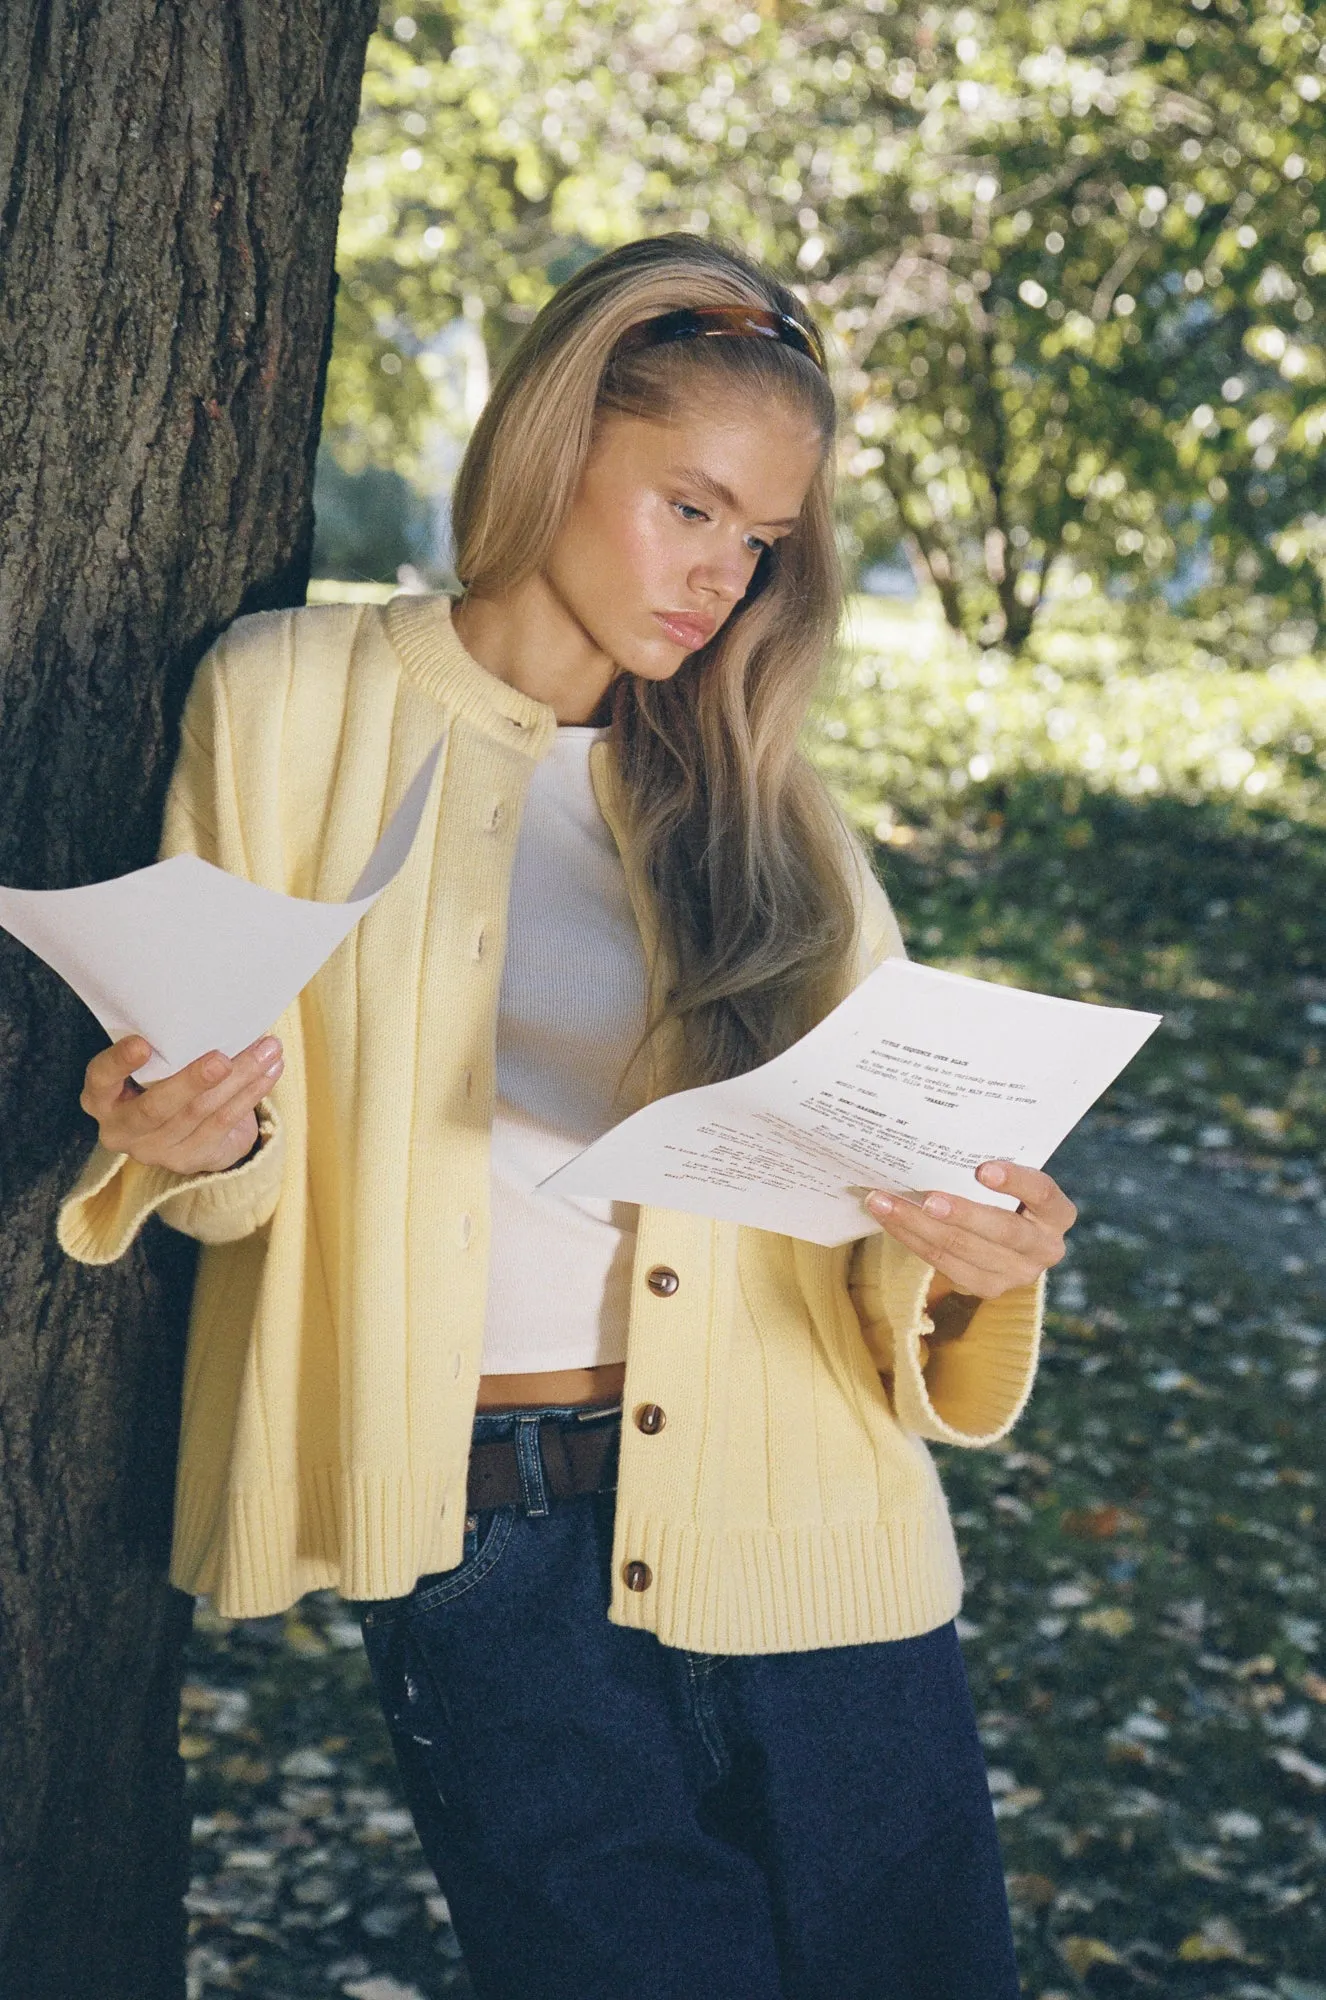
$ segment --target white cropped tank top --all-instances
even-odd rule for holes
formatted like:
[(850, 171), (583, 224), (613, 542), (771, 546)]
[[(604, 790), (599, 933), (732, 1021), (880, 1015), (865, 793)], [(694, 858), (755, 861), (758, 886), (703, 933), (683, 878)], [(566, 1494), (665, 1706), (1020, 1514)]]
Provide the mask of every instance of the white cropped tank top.
[[(642, 1097), (619, 1089), (646, 1022), (646, 971), (617, 846), (599, 810), (589, 772), (589, 748), (607, 732), (586, 727), (561, 727), (553, 748), (532, 773), (513, 865), (496, 1045), (497, 1094), (492, 1135), (490, 1256), (482, 1372), (495, 1375), (568, 1369), (623, 1361), (636, 1220), (635, 1205), (575, 1199), (540, 1190), (538, 1183), (639, 1105)], [(627, 1083), (639, 1093), (642, 1064)]]

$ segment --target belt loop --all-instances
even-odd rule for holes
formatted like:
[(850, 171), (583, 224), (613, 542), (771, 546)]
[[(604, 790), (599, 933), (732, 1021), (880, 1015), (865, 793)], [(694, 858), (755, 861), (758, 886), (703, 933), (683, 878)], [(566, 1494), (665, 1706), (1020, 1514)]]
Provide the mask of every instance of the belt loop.
[(520, 1478), (523, 1510), (527, 1518), (544, 1518), (550, 1514), (540, 1441), (540, 1426), (542, 1419), (537, 1415), (519, 1415), (516, 1420), (515, 1442), (517, 1463)]

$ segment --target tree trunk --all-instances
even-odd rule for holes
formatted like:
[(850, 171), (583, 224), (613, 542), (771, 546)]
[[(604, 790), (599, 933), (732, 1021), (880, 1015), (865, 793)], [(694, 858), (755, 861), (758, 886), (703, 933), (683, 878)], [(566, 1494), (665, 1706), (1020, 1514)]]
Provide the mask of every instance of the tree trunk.
[[(8, 0), (0, 15), (0, 711), (0, 881), (47, 888), (104, 879), (151, 860), (182, 698), (204, 647), (239, 611), (303, 602), (312, 534), (312, 476), (332, 311), (335, 226), (374, 0)], [(18, 2000), (154, 2000), (182, 1993), (187, 1820), (175, 1729), (181, 1653), (191, 1606), (164, 1584), (190, 1246), (157, 1228), (116, 1267), (92, 1271), (64, 1260), (53, 1241), (53, 1212), (94, 1136), (77, 1106), (82, 1068), (102, 1034), (53, 973), (0, 933), (0, 1990)]]

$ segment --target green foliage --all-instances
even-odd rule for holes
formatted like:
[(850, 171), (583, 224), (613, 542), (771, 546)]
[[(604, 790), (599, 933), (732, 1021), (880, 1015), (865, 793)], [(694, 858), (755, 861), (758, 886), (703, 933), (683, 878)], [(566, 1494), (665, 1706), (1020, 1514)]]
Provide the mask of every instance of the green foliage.
[(1054, 608), (1023, 658), (981, 657), (922, 611), (857, 598), (848, 621), (853, 640), (838, 692), (819, 722), (819, 761), (850, 809), (880, 840), (901, 845), (967, 811), (968, 792), (988, 799), (1001, 787), (1035, 775), (1086, 792), (1275, 810), (1326, 825), (1326, 674), (1318, 658), (1286, 658), (1255, 678), (1230, 670), (1206, 648), (1198, 621), (1153, 618), (1137, 654), (1133, 632), (1114, 606), (1094, 595)]
[(425, 339), (462, 312), (480, 325), (494, 361), (554, 286), (594, 249), (667, 226), (719, 231), (792, 271), (831, 327), (847, 422), (845, 515), (862, 560), (904, 543), (956, 632), (1015, 651), (1027, 642), (1055, 561), (1145, 592), (1179, 568), (1201, 609), (1259, 592), (1263, 630), (1286, 612), (1321, 616), (1326, 543), (1316, 468), (1326, 436), (1326, 235), (1315, 195), (1326, 166), (1323, 48), (1309, 15), (1241, 0), (1102, 0), (922, 9), (890, 0), (835, 6), (771, 0), (739, 13), (725, 1), (422, 0), (408, 17), (391, 6), (370, 51), (361, 124), (347, 184), (340, 261), (344, 281), (327, 414), (338, 448), (412, 471), (429, 417), (462, 429)]
[(1320, 659), (1289, 660), (1256, 677), (1218, 666), (1178, 623), (1141, 660), (1129, 656), (1125, 626), (1059, 612), (1036, 634), (1033, 657), (1014, 666), (944, 641), (942, 629), (858, 603), (858, 647), (846, 660), (842, 688), (820, 716), (813, 754), (858, 824), (878, 841), (881, 866), (918, 957), (982, 977), (1165, 1012), (1165, 1024), (1107, 1098), (1105, 1112), (1141, 1140), (1247, 1156), (1273, 1177), (1320, 1176), (1326, 1164), (1326, 964), (1319, 913), (1326, 895), (1326, 669)]

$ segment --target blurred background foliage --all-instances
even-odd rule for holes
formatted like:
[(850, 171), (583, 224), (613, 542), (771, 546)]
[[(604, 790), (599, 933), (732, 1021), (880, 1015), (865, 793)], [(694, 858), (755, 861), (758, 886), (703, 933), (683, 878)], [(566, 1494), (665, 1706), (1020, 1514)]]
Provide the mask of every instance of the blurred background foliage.
[(1318, 196), (1326, 161), (1320, 9), (1283, 0), (1067, 0), (951, 7), (868, 0), (840, 6), (778, 0), (433, 0), (415, 0), (410, 12), (389, 3), (372, 43), (339, 243), (341, 290), (326, 414), (323, 489), (353, 503), (366, 468), (395, 473), (414, 494), (372, 551), (320, 540), (319, 570), (390, 577), (402, 561), (435, 578), (446, 573), (446, 489), (494, 368), (553, 287), (603, 246), (668, 227), (718, 232), (790, 272), (829, 330), (843, 411), (844, 552), (866, 586), (931, 595), (950, 629), (981, 648), (1021, 652), (1047, 601), (1082, 580), (1139, 605), (1167, 602), (1227, 633), (1226, 653), (1245, 665), (1314, 646), (1326, 582), (1326, 509), (1320, 467), (1326, 436), (1326, 242)]

